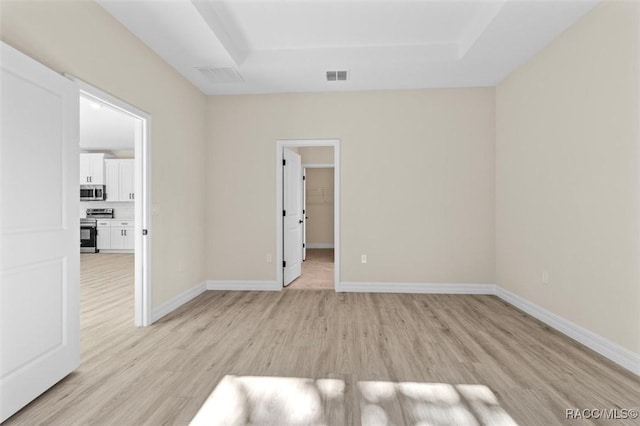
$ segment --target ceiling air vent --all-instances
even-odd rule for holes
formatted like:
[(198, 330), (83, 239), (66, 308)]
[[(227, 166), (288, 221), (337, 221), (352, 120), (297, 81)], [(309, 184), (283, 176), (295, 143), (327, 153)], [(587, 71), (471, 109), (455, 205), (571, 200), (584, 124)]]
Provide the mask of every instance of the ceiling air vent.
[(236, 68), (222, 68), (204, 67), (196, 68), (210, 83), (215, 84), (225, 84), (240, 83), (245, 82), (243, 78)]
[(344, 70), (340, 71), (327, 71), (326, 74), (327, 81), (346, 81), (348, 78), (348, 71)]

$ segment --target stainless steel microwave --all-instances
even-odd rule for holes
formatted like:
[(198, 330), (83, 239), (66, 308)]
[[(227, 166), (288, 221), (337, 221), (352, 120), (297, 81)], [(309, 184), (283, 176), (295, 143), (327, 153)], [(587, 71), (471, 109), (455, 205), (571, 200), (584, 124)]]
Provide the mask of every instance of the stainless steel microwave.
[(105, 185), (80, 185), (80, 201), (105, 201), (106, 197)]

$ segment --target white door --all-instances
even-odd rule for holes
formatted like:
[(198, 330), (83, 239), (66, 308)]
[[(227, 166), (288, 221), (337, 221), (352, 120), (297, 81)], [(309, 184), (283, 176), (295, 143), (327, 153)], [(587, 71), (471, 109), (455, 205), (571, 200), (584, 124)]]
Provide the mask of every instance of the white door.
[(283, 250), (284, 286), (286, 286), (301, 275), (302, 253), (302, 245), (303, 241), (302, 230), (303, 221), (302, 206), (302, 179), (301, 156), (287, 148), (284, 149), (283, 179)]
[(303, 228), (302, 261), (306, 260), (306, 253), (307, 247), (306, 249), (307, 223), (307, 219), (306, 208), (307, 210), (306, 201), (306, 168), (303, 168), (302, 171), (303, 180), (302, 184), (303, 192), (302, 190), (303, 210)]
[(1, 75), (0, 212), (0, 422), (6, 419), (79, 366), (79, 196), (78, 192), (79, 162), (79, 95), (77, 85), (7, 45), (1, 43)]

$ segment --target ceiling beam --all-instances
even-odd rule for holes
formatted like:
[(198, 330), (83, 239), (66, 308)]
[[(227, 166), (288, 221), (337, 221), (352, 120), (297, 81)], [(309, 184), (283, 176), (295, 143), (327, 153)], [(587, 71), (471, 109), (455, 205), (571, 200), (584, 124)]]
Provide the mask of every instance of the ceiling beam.
[(233, 16), (229, 13), (224, 2), (216, 2), (205, 0), (191, 0), (192, 3), (205, 22), (227, 51), (234, 61), (236, 66), (239, 67), (243, 64), (249, 52), (249, 46), (242, 34), (234, 23)]

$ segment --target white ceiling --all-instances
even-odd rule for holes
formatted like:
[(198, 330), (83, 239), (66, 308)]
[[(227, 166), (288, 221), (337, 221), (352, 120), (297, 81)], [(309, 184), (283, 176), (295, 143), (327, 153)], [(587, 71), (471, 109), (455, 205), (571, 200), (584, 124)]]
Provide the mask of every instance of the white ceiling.
[(134, 145), (135, 125), (136, 119), (120, 111), (113, 109), (108, 106), (80, 96), (80, 147), (85, 150), (117, 151), (118, 150), (134, 150)]
[[(394, 89), (489, 86), (497, 84), (597, 4), (600, 0), (415, 0), (411, 1), (321, 0), (97, 0), (103, 7), (183, 75), (206, 94), (227, 94)], [(217, 83), (204, 76), (199, 68), (233, 68), (241, 75), (240, 81)], [(329, 70), (349, 70), (349, 80), (345, 82), (326, 82), (325, 72)]]

